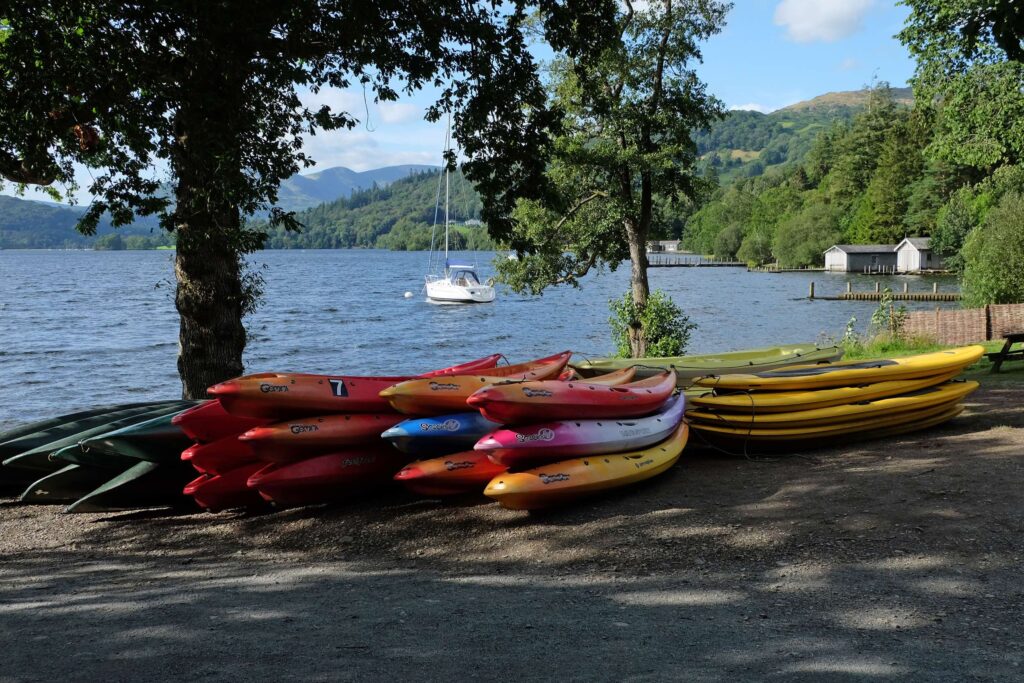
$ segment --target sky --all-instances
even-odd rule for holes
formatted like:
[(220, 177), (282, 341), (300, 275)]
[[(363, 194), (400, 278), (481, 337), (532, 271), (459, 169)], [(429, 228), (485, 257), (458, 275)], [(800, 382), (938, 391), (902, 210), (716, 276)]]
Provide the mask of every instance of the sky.
[[(908, 11), (893, 0), (734, 0), (725, 29), (703, 46), (703, 62), (696, 69), (710, 91), (732, 109), (750, 109), (767, 112), (828, 92), (859, 89), (884, 80), (896, 88), (905, 85), (915, 66), (905, 48), (893, 37), (901, 28)], [(325, 103), (353, 114), (361, 123), (353, 130), (324, 132), (306, 139), (305, 149), (318, 163), (305, 174), (336, 166), (346, 166), (358, 171), (399, 164), (439, 164), (445, 136), (444, 123), (426, 123), (422, 115), (432, 98), (425, 92), (393, 103), (376, 103), (360, 87), (346, 90), (323, 89), (319, 94), (303, 93), (304, 103), (313, 106)], [(83, 168), (79, 173), (80, 185), (87, 186), (90, 177)], [(13, 187), (5, 186), (0, 193), (13, 194)], [(78, 201), (88, 203), (88, 196), (82, 191)], [(30, 190), (27, 198), (44, 198)]]

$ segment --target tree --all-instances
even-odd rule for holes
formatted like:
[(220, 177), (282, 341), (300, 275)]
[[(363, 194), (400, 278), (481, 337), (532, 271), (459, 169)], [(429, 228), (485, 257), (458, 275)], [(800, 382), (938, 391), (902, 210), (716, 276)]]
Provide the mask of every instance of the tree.
[(989, 212), (984, 223), (969, 234), (963, 248), (964, 267), (962, 280), (965, 305), (972, 306), (1024, 302), (1024, 230), (1020, 230), (1024, 222), (1024, 195), (1013, 192), (1004, 195), (998, 205)]
[[(652, 230), (667, 220), (658, 208), (693, 201), (706, 183), (696, 172), (697, 149), (690, 135), (722, 115), (722, 104), (708, 94), (692, 67), (701, 57), (699, 42), (720, 31), (729, 6), (713, 0), (659, 0), (640, 7), (624, 0), (617, 14), (618, 37), (587, 63), (563, 52), (551, 64), (551, 107), (562, 114), (551, 126), (552, 144), (544, 150), (545, 184), (538, 196), (518, 201), (512, 222), (503, 224), (488, 220), (492, 234), (518, 251), (520, 258), (500, 263), (500, 277), (515, 290), (539, 292), (549, 286), (565, 283), (575, 286), (595, 265), (606, 264), (613, 269), (628, 257), (631, 263), (630, 292), (636, 316), (628, 323), (631, 352), (635, 358), (646, 354), (648, 340), (642, 317), (649, 297), (646, 245)], [(580, 42), (588, 39), (579, 29), (576, 34)]]
[[(247, 227), (242, 218), (270, 208), (270, 224), (298, 228), (292, 215), (274, 208), (280, 181), (313, 162), (301, 151), (304, 134), (355, 126), (355, 116), (324, 106), (313, 109), (301, 105), (300, 91), (361, 84), (374, 99), (389, 100), (428, 84), (450, 84), (428, 114), (436, 120), (444, 110), (457, 110), (455, 130), (474, 166), (492, 211), (500, 215), (542, 170), (528, 152), (542, 145), (553, 116), (545, 109), (544, 93), (523, 29), (528, 17), (527, 0), (496, 6), (486, 2), (378, 0), (354, 3), (337, 0), (211, 0), (204, 2), (107, 3), (96, 0), (56, 0), (46, 3), (6, 3), (0, 10), (0, 176), (14, 183), (74, 187), (74, 162), (92, 167), (95, 178), (88, 189), (96, 198), (79, 227), (93, 232), (101, 215), (109, 213), (115, 226), (128, 224), (137, 216), (158, 215), (163, 228), (176, 234), (176, 305), (180, 318), (178, 367), (185, 397), (203, 397), (208, 385), (241, 373), (245, 334), (242, 319), (257, 298), (259, 280), (243, 278), (243, 255), (263, 246), (265, 231)], [(541, 31), (554, 47), (577, 60), (600, 48), (612, 28), (612, 1), (538, 0)], [(483, 172), (499, 153), (516, 164)], [(518, 133), (511, 143), (500, 139), (513, 128)], [(169, 179), (154, 171), (166, 164)]]
[(1024, 91), (1024, 14), (1019, 3), (1012, 0), (903, 0), (912, 10), (899, 37), (918, 61), (913, 84), (919, 106), (936, 109), (936, 137), (929, 150), (934, 157), (972, 166), (989, 171), (997, 165), (1024, 160)]

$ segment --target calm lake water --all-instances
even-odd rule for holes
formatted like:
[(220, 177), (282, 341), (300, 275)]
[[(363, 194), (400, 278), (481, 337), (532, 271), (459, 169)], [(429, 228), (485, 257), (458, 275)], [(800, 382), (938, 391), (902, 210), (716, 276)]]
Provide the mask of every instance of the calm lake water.
[[(254, 262), (266, 265), (265, 305), (248, 321), (251, 337), (245, 358), (247, 371), (297, 371), (357, 374), (413, 373), (501, 351), (512, 363), (568, 349), (599, 356), (611, 352), (607, 302), (627, 289), (629, 267), (588, 276), (580, 290), (556, 287), (541, 297), (526, 297), (500, 291), (495, 305), (442, 306), (426, 303), (421, 289), (427, 254), (370, 250), (295, 250), (260, 252)], [(0, 252), (0, 427), (102, 404), (176, 397), (181, 392), (175, 368), (178, 325), (173, 303), (173, 252), (6, 251)], [(666, 290), (698, 325), (689, 350), (697, 354), (841, 336), (852, 315), (862, 330), (877, 304), (869, 302), (807, 301), (808, 281), (815, 280), (818, 295), (839, 294), (851, 279), (856, 289), (869, 289), (878, 280), (900, 290), (907, 279), (912, 291), (930, 289), (933, 279), (910, 276), (887, 277), (817, 273), (762, 274), (739, 268), (652, 268), (651, 287)], [(490, 276), (490, 255), (479, 255), (481, 272)], [(943, 290), (955, 287), (952, 279), (940, 279)], [(925, 303), (915, 307), (930, 310), (937, 304)]]

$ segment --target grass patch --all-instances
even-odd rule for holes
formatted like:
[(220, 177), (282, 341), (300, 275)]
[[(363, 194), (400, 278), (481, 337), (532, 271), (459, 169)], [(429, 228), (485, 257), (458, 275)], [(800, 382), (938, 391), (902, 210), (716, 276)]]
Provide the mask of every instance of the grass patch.
[[(885, 335), (880, 335), (865, 341), (858, 339), (841, 343), (845, 351), (842, 360), (861, 360), (902, 357), (944, 350), (958, 347), (938, 344), (929, 338), (923, 337), (904, 339), (893, 339)], [(992, 373), (992, 364), (984, 355), (979, 361), (965, 370), (958, 378), (978, 381), (988, 387), (1019, 385), (1024, 383), (1024, 362), (1012, 361), (1004, 363), (999, 373)], [(1005, 343), (1001, 340), (976, 343), (985, 348), (986, 353), (999, 351)]]

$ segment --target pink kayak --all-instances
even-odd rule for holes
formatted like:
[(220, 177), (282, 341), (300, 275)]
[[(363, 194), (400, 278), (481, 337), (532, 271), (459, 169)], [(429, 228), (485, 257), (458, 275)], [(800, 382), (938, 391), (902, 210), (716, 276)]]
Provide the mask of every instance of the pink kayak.
[(667, 439), (683, 418), (685, 398), (680, 395), (668, 399), (660, 411), (650, 416), (626, 420), (581, 420), (546, 422), (537, 424), (499, 429), (477, 441), (475, 450), (487, 452), (492, 461), (513, 468), (563, 460), (583, 456), (617, 453), (640, 449)]

